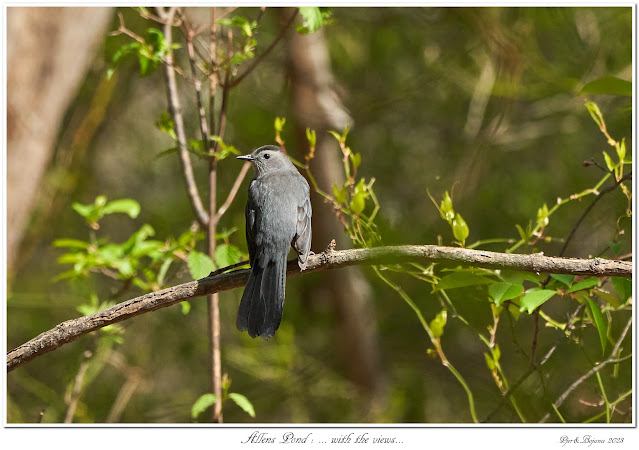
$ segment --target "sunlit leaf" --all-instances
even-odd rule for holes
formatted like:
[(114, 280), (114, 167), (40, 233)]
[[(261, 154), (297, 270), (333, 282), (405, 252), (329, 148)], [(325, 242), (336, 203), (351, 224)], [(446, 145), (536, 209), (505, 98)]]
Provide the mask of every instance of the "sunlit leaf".
[(209, 256), (203, 253), (194, 250), (190, 252), (188, 257), (187, 264), (191, 275), (193, 279), (197, 280), (205, 277), (209, 275), (211, 271), (215, 269), (213, 262)]
[(464, 242), (466, 238), (467, 238), (469, 234), (469, 230), (468, 226), (460, 214), (457, 212), (451, 224), (454, 237), (460, 242)]
[(140, 212), (140, 204), (136, 201), (132, 199), (119, 199), (110, 202), (106, 204), (102, 210), (103, 214), (120, 213), (124, 213), (128, 215), (132, 218), (136, 218)]
[(519, 296), (524, 292), (524, 286), (520, 283), (498, 282), (491, 284), (488, 288), (488, 292), (491, 297), (494, 301), (497, 306), (500, 306), (504, 301), (512, 299)]
[[(221, 244), (216, 247), (214, 255), (215, 264), (220, 268), (226, 267), (237, 263), (241, 261), (243, 257), (243, 254), (239, 248), (233, 245), (228, 244)], [(205, 275), (204, 276), (208, 275), (210, 271)]]
[(246, 412), (252, 417), (255, 417), (255, 412), (254, 408), (252, 404), (244, 395), (237, 393), (229, 393), (229, 399), (233, 400), (236, 404)]
[(193, 419), (197, 418), (201, 413), (211, 406), (217, 402), (217, 396), (212, 393), (206, 393), (198, 398), (194, 403), (191, 410), (191, 415)]
[(438, 338), (442, 336), (444, 331), (444, 327), (447, 321), (447, 310), (441, 310), (430, 323), (429, 326), (434, 337)]
[(362, 213), (365, 207), (365, 200), (367, 195), (364, 191), (360, 191), (355, 194), (352, 199), (350, 204), (350, 208), (353, 213), (358, 214)]
[(53, 246), (56, 247), (82, 248), (87, 248), (91, 245), (89, 243), (84, 241), (73, 239), (58, 239), (53, 242)]
[(542, 289), (538, 289), (534, 288), (536, 290), (531, 290), (522, 297), (520, 303), (520, 311), (526, 311), (531, 314), (536, 308), (540, 306), (557, 293), (553, 290)]

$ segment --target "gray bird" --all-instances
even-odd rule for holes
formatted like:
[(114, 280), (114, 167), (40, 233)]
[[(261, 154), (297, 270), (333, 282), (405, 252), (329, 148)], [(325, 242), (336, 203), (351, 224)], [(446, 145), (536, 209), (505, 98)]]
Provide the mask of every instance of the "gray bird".
[(311, 218), (312, 214), (308, 183), (294, 166), (288, 156), (278, 146), (266, 145), (255, 150), (250, 155), (238, 156), (237, 159), (250, 160), (256, 173), (249, 186), (249, 194), (245, 212), (246, 218), (246, 236), (249, 253), (251, 272), (240, 303), (236, 324), (240, 331), (248, 330), (250, 337), (262, 336), (265, 340), (274, 335), (282, 320), (285, 291), (287, 257), (291, 246), (298, 252), (298, 264), (301, 270), (305, 269), (311, 246)]

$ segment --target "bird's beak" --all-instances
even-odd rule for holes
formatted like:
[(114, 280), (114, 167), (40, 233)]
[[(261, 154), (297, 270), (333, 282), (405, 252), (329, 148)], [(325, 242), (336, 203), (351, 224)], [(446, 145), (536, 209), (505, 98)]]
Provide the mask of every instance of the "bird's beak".
[(251, 161), (254, 161), (255, 158), (250, 154), (247, 155), (237, 156), (236, 159)]

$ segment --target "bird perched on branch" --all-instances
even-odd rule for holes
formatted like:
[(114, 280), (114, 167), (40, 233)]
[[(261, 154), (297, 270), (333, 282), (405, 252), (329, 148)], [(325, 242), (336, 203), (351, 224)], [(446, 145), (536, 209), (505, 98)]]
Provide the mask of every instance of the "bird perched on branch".
[(251, 272), (240, 303), (236, 324), (240, 331), (248, 330), (250, 337), (262, 336), (265, 340), (274, 335), (282, 320), (285, 291), (287, 256), (292, 246), (298, 254), (298, 264), (301, 270), (305, 269), (311, 246), (311, 218), (312, 214), (308, 184), (305, 178), (301, 175), (281, 148), (273, 145), (267, 145), (254, 150), (251, 154), (237, 157), (251, 162), (256, 173), (250, 183), (248, 199), (246, 207), (246, 234)]

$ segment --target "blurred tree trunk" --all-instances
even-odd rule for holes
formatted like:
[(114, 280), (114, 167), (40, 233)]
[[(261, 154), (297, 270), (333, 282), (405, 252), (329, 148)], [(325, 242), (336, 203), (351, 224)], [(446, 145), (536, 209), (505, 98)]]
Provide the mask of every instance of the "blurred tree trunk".
[(103, 41), (108, 24), (112, 16), (112, 8), (80, 7), (53, 8), (45, 7), (7, 7), (7, 262), (9, 275), (14, 271), (21, 242), (41, 187), (43, 176), (51, 157), (60, 126), (67, 108), (79, 89), (97, 46)]
[[(306, 142), (305, 131), (307, 126), (317, 131), (317, 141), (315, 157), (311, 164), (311, 169), (320, 188), (331, 193), (334, 182), (341, 186), (345, 180), (340, 150), (334, 138), (328, 134), (328, 130), (341, 131), (353, 121), (335, 93), (328, 51), (322, 30), (308, 35), (291, 32), (287, 40), (288, 69), (291, 85), (293, 114), (299, 143)], [(381, 406), (379, 400), (383, 393), (383, 379), (379, 358), (375, 313), (371, 302), (370, 287), (359, 268), (354, 267), (343, 270), (323, 273), (325, 283), (313, 290), (312, 297), (318, 301), (330, 301), (338, 322), (337, 337), (343, 362), (347, 367), (351, 380), (358, 386), (363, 397), (368, 403), (367, 408), (373, 405)], [(326, 204), (319, 195), (313, 193), (313, 249), (317, 252), (322, 251), (333, 238), (337, 241), (337, 248), (350, 248), (350, 242), (346, 236), (342, 226), (335, 216), (331, 206)], [(285, 10), (282, 15), (288, 17), (291, 11)]]

